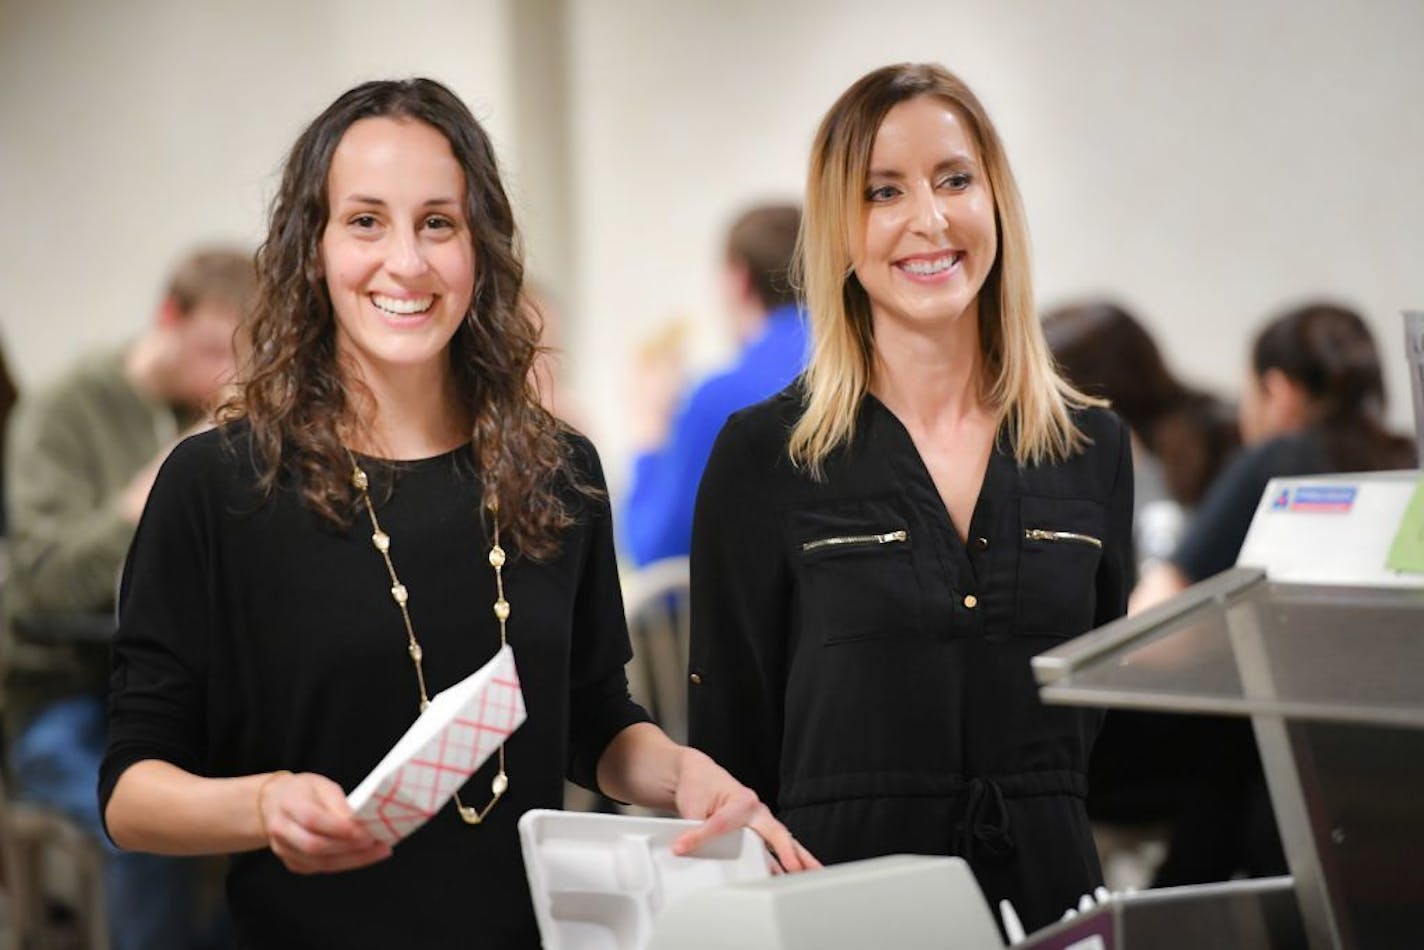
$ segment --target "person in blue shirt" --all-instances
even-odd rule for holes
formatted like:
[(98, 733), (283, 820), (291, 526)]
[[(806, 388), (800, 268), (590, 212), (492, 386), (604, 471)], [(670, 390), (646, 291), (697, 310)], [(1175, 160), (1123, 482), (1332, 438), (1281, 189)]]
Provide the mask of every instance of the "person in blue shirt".
[(689, 554), (694, 502), (698, 485), (718, 431), (733, 412), (775, 395), (801, 373), (806, 357), (806, 330), (788, 276), (800, 223), (800, 211), (796, 205), (765, 205), (752, 208), (739, 217), (730, 230), (726, 247), (726, 284), (740, 350), (734, 364), (692, 388), (666, 426), (664, 435), (635, 458), (631, 489), (622, 518), (625, 548), (637, 566)]

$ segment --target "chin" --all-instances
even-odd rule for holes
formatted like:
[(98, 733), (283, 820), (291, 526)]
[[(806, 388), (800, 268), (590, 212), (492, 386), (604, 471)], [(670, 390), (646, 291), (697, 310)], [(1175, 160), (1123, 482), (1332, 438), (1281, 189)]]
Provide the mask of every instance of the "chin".
[(928, 326), (952, 324), (969, 311), (973, 301), (954, 300), (950, 301), (920, 302), (915, 306), (905, 308), (902, 312), (916, 325)]

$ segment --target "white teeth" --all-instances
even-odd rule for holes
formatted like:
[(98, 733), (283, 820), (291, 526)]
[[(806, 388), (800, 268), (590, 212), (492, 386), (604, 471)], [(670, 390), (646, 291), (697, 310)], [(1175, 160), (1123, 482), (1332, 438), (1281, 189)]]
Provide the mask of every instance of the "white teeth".
[(378, 308), (390, 313), (400, 315), (410, 315), (424, 312), (432, 306), (434, 297), (428, 296), (406, 299), (399, 299), (377, 294), (371, 294), (371, 300)]
[(952, 254), (931, 260), (919, 259), (902, 262), (899, 266), (909, 273), (921, 276), (929, 276), (941, 273), (949, 269), (958, 259), (959, 254)]

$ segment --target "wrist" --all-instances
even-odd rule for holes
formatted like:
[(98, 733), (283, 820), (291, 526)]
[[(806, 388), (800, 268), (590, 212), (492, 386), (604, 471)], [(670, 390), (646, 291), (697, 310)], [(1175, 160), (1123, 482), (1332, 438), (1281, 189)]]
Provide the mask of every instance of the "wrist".
[(264, 806), (266, 795), (271, 785), (281, 779), (293, 775), (289, 770), (278, 770), (265, 775), (257, 785), (255, 796), (255, 814), (257, 822), (257, 834), (265, 841), (269, 839), (265, 817)]
[(695, 776), (707, 774), (707, 766), (716, 766), (707, 755), (699, 750), (689, 746), (678, 746), (671, 771), (672, 786), (671, 791), (674, 809), (684, 817), (705, 818), (700, 814), (694, 815), (684, 814), (684, 799), (692, 789), (685, 784), (690, 780), (696, 785)]

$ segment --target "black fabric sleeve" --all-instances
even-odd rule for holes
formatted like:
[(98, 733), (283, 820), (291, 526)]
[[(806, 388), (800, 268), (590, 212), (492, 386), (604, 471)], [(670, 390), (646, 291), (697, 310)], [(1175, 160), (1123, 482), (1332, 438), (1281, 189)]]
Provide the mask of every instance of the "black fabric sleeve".
[(589, 518), (588, 549), (583, 560), (575, 599), (570, 667), (569, 752), (566, 774), (571, 781), (597, 792), (597, 763), (613, 738), (627, 726), (651, 720), (645, 710), (630, 698), (625, 668), (631, 654), (614, 547), (612, 519), (602, 469), (595, 449), (584, 439), (575, 446), (576, 465), (585, 483), (605, 493), (605, 497), (582, 500), (583, 517)]
[(181, 443), (164, 463), (156, 479), (123, 570), (119, 604), (119, 624), (113, 641), (109, 704), (109, 738), (100, 769), (98, 790), (101, 819), (120, 775), (130, 766), (146, 759), (164, 760), (195, 774), (202, 774), (204, 760), (205, 690), (211, 611), (208, 595), (213, 584), (211, 550), (214, 487), (206, 477), (204, 457), (216, 447), (216, 432)]
[(1126, 425), (1118, 420), (1118, 443), (1113, 481), (1106, 502), (1106, 527), (1103, 553), (1096, 579), (1096, 602), (1094, 627), (1099, 627), (1126, 614), (1128, 598), (1136, 575), (1133, 533), (1134, 475), (1130, 437)]
[(705, 752), (774, 808), (778, 800), (783, 722), (786, 640), (790, 623), (791, 584), (774, 507), (767, 502), (766, 486), (773, 472), (758, 470), (734, 420), (725, 425), (713, 449), (698, 491), (692, 533), (689, 734), (691, 744)]
[(1215, 480), (1189, 524), (1185, 535), (1170, 559), (1193, 584), (1233, 567), (1270, 476), (1260, 464), (1260, 450), (1240, 453)]

